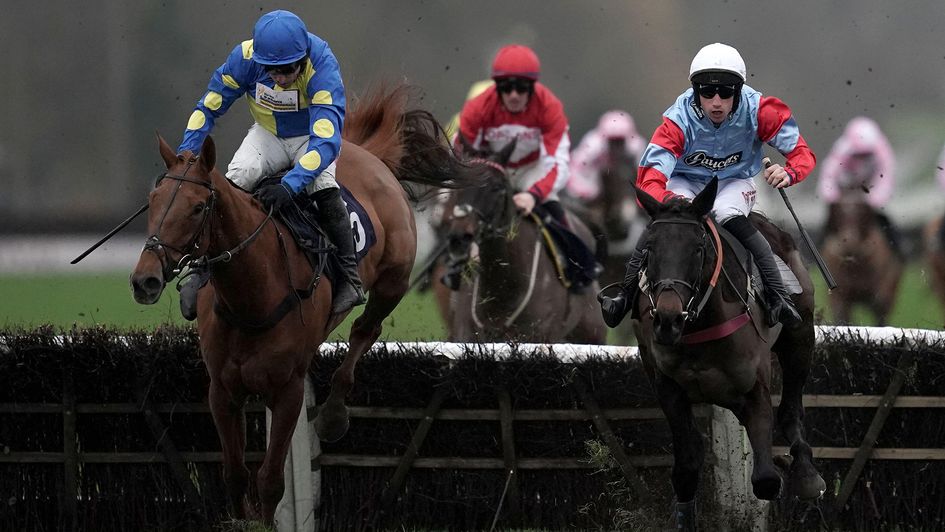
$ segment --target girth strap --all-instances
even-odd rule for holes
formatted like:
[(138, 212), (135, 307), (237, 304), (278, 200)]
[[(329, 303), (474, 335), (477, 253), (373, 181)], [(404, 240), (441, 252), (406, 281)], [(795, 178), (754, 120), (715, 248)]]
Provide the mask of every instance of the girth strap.
[(217, 299), (216, 299), (214, 307), (215, 312), (225, 321), (242, 329), (245, 329), (257, 334), (265, 331), (276, 325), (292, 310), (304, 300), (309, 298), (313, 294), (316, 282), (306, 290), (295, 289), (287, 294), (286, 296), (264, 321), (256, 323), (249, 322), (238, 317)]

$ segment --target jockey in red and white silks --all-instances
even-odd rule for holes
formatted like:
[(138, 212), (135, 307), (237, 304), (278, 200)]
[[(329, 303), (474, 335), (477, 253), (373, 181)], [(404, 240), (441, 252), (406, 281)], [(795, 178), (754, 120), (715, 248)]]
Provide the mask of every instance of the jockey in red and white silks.
[(816, 159), (800, 132), (789, 107), (778, 98), (766, 96), (746, 85), (742, 85), (738, 107), (716, 127), (695, 99), (693, 88), (684, 92), (664, 114), (662, 123), (654, 133), (639, 165), (637, 185), (656, 199), (663, 200), (675, 194), (692, 199), (714, 175), (719, 177), (719, 189), (713, 212), (720, 223), (733, 216), (747, 216), (754, 204), (756, 190), (752, 179), (762, 171), (763, 143), (770, 144), (786, 157), (785, 171), (789, 180), (787, 187), (803, 180), (813, 169)]
[(634, 164), (638, 163), (646, 146), (646, 142), (637, 130), (634, 120), (629, 113), (619, 110), (611, 110), (602, 115), (596, 127), (585, 134), (576, 148), (571, 154), (570, 175), (566, 185), (568, 193), (574, 197), (589, 201), (596, 199), (601, 194), (601, 173), (608, 167), (608, 145), (610, 140), (623, 140), (625, 153), (633, 160)]
[[(537, 56), (524, 46), (512, 45), (500, 50), (493, 67), (493, 79), (497, 82), (478, 96), (466, 102), (460, 115), (460, 134), (477, 149), (487, 145), (491, 151), (499, 151), (515, 138), (516, 144), (508, 164), (509, 177), (516, 188), (531, 194), (537, 203), (556, 200), (568, 177), (570, 142), (568, 121), (561, 102), (547, 87), (537, 81), (539, 72)], [(527, 102), (523, 109), (510, 109), (503, 101), (503, 94), (519, 93), (516, 81), (526, 81), (520, 85), (527, 94)], [(513, 85), (507, 88), (503, 82), (511, 81)]]
[(837, 139), (825, 160), (818, 181), (818, 192), (821, 199), (829, 204), (835, 203), (852, 194), (858, 197), (875, 209), (883, 208), (890, 202), (893, 193), (895, 182), (895, 156), (888, 140), (874, 120), (861, 116), (853, 119), (848, 123), (841, 137)]

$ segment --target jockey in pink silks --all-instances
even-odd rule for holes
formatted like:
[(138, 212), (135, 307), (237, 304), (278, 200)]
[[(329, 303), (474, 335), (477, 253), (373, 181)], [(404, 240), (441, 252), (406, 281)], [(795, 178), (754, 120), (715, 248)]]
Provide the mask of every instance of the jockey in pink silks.
[(588, 201), (596, 200), (601, 192), (601, 174), (608, 164), (608, 143), (613, 140), (623, 139), (626, 153), (636, 166), (646, 146), (646, 140), (638, 133), (634, 120), (630, 114), (621, 110), (611, 110), (602, 115), (596, 127), (585, 134), (576, 149), (571, 153), (570, 170), (570, 177), (566, 185), (567, 192), (573, 197)]
[(862, 202), (871, 206), (876, 213), (880, 225), (895, 252), (902, 256), (901, 244), (898, 232), (892, 224), (884, 210), (892, 198), (895, 184), (895, 156), (888, 140), (875, 121), (859, 115), (849, 122), (825, 159), (818, 183), (818, 193), (820, 198), (829, 205), (842, 201)]

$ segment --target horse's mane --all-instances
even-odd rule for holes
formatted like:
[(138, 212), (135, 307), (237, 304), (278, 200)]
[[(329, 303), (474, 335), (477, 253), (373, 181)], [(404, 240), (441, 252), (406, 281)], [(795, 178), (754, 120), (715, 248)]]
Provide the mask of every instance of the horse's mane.
[(357, 99), (346, 119), (343, 134), (343, 138), (364, 148), (382, 160), (402, 184), (415, 183), (422, 187), (403, 186), (414, 201), (433, 193), (440, 188), (463, 188), (479, 184), (487, 170), (480, 167), (470, 166), (458, 160), (443, 129), (432, 114), (426, 110), (410, 108), (413, 90), (408, 84), (382, 82), (369, 89), (363, 97)]
[(410, 97), (410, 88), (404, 84), (392, 85), (388, 83), (381, 83), (368, 90), (363, 97), (353, 98), (354, 102), (345, 120), (342, 136), (346, 140), (362, 147), (380, 159), (396, 174), (405, 149), (402, 134), (404, 123), (404, 117)]

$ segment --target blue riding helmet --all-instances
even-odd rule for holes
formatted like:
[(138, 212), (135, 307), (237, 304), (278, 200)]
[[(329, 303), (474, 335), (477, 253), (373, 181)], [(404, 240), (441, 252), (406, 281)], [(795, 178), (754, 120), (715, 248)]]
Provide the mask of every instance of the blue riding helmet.
[(256, 62), (263, 65), (283, 65), (292, 63), (306, 56), (308, 49), (308, 32), (304, 23), (297, 15), (285, 10), (276, 10), (262, 16), (255, 25), (253, 35), (253, 52), (252, 59)]

